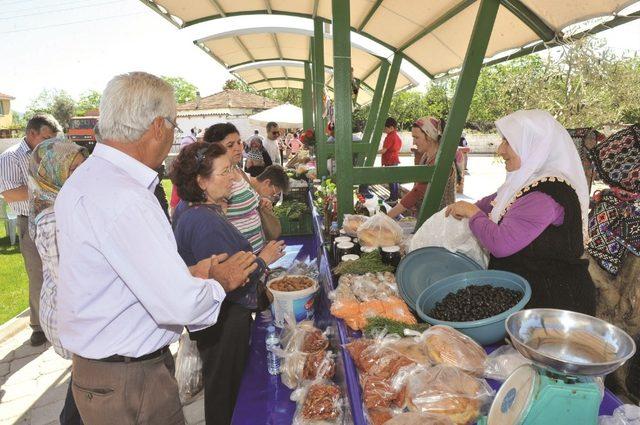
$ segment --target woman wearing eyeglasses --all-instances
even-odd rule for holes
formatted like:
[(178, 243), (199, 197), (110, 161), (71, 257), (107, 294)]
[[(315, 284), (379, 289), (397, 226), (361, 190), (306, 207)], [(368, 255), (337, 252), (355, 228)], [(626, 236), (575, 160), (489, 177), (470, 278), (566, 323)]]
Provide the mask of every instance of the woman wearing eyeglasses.
[[(198, 142), (184, 148), (175, 160), (171, 177), (181, 199), (188, 202), (188, 207), (182, 211), (175, 229), (175, 234), (179, 253), (187, 265), (191, 266), (214, 255), (230, 256), (240, 252), (253, 250), (250, 243), (230, 222), (222, 210), (234, 184), (235, 167), (222, 144)], [(231, 419), (248, 353), (252, 317), (251, 313), (258, 309), (260, 289), (264, 287), (263, 281), (267, 266), (283, 256), (285, 245), (281, 242), (270, 242), (257, 255), (258, 268), (250, 277), (245, 285), (227, 294), (221, 308), (217, 323), (209, 328), (190, 333), (191, 339), (195, 339), (203, 362), (203, 371), (205, 395), (205, 418), (208, 425), (229, 424)]]

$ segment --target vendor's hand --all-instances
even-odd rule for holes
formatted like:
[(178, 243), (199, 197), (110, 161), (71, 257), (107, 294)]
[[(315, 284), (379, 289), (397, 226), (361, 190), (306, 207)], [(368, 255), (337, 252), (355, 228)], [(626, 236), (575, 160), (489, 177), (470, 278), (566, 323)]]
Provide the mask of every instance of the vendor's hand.
[(211, 266), (212, 258), (216, 256), (211, 256), (213, 257), (206, 258), (202, 260), (195, 265), (188, 268), (192, 276), (204, 279), (209, 279), (209, 271)]
[(448, 206), (445, 212), (445, 217), (452, 216), (459, 220), (466, 218), (470, 218), (474, 216), (477, 212), (481, 211), (476, 205), (465, 201), (459, 201)]
[(209, 271), (209, 277), (217, 280), (226, 292), (230, 292), (248, 282), (250, 274), (259, 267), (255, 260), (256, 258), (253, 253), (241, 251), (230, 257), (226, 254), (217, 255), (211, 258), (211, 265)]
[(263, 208), (269, 211), (270, 211), (273, 209), (273, 205), (272, 201), (266, 198), (261, 198), (260, 201), (260, 208)]
[(268, 265), (274, 262), (284, 256), (286, 246), (283, 241), (269, 241), (266, 245), (262, 250), (258, 256)]

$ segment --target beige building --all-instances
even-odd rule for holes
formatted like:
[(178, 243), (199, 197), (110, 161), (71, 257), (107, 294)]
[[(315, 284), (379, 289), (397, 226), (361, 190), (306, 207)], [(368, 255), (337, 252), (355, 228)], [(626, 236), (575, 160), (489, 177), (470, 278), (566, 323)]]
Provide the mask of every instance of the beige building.
[(252, 135), (256, 129), (264, 136), (266, 132), (264, 128), (250, 124), (248, 117), (256, 113), (280, 105), (277, 101), (256, 94), (233, 90), (225, 90), (218, 93), (189, 102), (178, 106), (177, 117), (177, 122), (181, 129), (187, 134), (192, 127), (202, 130), (216, 123), (223, 122), (231, 122), (237, 127), (242, 138), (245, 139)]
[(0, 129), (5, 129), (11, 127), (12, 123), (13, 123), (11, 109), (11, 104), (10, 106), (11, 100), (15, 99), (14, 97), (1, 93), (0, 94)]

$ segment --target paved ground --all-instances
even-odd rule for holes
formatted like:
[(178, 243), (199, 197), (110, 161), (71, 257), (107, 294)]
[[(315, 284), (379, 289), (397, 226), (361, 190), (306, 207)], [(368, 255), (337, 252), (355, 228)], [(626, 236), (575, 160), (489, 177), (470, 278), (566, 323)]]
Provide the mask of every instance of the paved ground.
[[(29, 346), (30, 329), (24, 329), (0, 345), (0, 425), (18, 424), (25, 425), (48, 425), (59, 424), (58, 418), (64, 402), (69, 382), (71, 361), (61, 359), (48, 344), (38, 347)], [(183, 409), (189, 425), (204, 424), (204, 407), (203, 398), (201, 397)], [(177, 347), (172, 347), (175, 353)]]

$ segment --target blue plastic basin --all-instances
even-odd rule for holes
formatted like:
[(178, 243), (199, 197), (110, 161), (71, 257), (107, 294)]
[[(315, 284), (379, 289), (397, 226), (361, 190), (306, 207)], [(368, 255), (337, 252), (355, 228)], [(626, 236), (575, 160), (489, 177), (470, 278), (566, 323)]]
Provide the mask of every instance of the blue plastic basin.
[[(416, 302), (416, 311), (421, 318), (432, 325), (446, 325), (456, 329), (472, 338), (481, 345), (488, 345), (504, 339), (506, 335), (505, 321), (509, 315), (524, 308), (531, 296), (531, 289), (529, 283), (522, 277), (516, 274), (504, 271), (494, 270), (480, 270), (456, 274), (440, 280), (427, 287), (419, 296)], [(471, 285), (488, 285), (516, 290), (524, 293), (523, 298), (512, 308), (495, 316), (475, 321), (459, 322), (442, 321), (431, 317), (427, 314), (435, 307), (436, 303), (440, 301), (450, 293)]]

